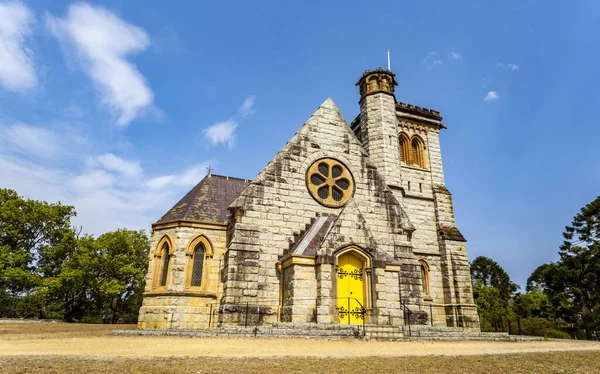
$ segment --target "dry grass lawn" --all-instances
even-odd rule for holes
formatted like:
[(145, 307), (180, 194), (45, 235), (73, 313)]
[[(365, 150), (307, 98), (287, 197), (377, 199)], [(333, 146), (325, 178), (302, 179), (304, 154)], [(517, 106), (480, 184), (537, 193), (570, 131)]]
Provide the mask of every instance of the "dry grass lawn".
[[(600, 373), (600, 343), (569, 341), (522, 342), (383, 342), (351, 340), (276, 339), (160, 337), (115, 337), (110, 334), (115, 326), (54, 323), (0, 323), (0, 373), (230, 373), (358, 373), (362, 372), (379, 373), (413, 372), (428, 373)], [(136, 329), (133, 325), (127, 326), (119, 325), (118, 329)]]

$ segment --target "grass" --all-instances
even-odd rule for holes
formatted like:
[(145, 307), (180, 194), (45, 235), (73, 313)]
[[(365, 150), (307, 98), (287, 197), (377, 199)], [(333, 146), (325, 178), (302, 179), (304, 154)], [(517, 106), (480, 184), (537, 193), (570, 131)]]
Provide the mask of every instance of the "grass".
[(137, 329), (136, 325), (114, 325), (90, 324), (43, 322), (25, 322), (21, 323), (0, 323), (0, 340), (13, 340), (59, 338), (86, 337), (92, 337), (109, 336), (112, 334), (112, 330), (117, 329), (123, 330), (128, 329)]
[[(123, 338), (110, 336), (113, 329), (135, 329), (136, 325), (107, 325), (52, 323), (46, 322), (26, 323), (0, 323), (0, 341), (8, 351), (12, 347), (21, 345), (25, 354), (0, 356), (0, 373), (162, 373), (311, 373), (392, 373), (403, 372), (424, 374), (429, 373), (487, 373), (600, 373), (600, 350), (535, 353), (497, 354), (466, 356), (421, 356), (375, 357), (381, 351), (373, 350), (373, 356), (361, 357), (303, 357), (296, 355), (272, 357), (222, 357), (206, 357), (207, 350), (220, 343), (225, 353), (245, 345), (244, 340), (191, 340), (187, 338), (132, 338), (133, 356), (121, 354), (126, 347)], [(249, 352), (261, 351), (261, 344), (277, 344), (277, 352), (284, 352), (299, 343), (327, 352), (334, 346), (349, 353), (358, 346), (362, 351), (372, 344), (355, 341), (346, 343), (310, 340), (279, 341), (275, 339), (251, 341), (247, 344), (257, 344), (257, 349)], [(413, 350), (428, 346), (440, 347), (439, 353), (447, 343), (389, 343)], [(65, 346), (61, 339), (67, 339), (81, 349), (83, 355), (76, 356)], [(104, 352), (116, 353), (115, 356), (96, 354), (94, 343), (107, 345), (111, 348)], [(193, 357), (177, 354), (177, 348), (202, 343), (199, 349), (188, 349), (185, 354), (195, 353)], [(147, 356), (138, 356), (137, 349), (141, 345), (151, 345), (154, 350), (146, 351)], [(482, 351), (486, 342), (469, 351), (476, 353)], [(167, 357), (153, 356), (154, 352), (167, 353)], [(573, 342), (566, 342), (565, 349), (572, 348)], [(37, 356), (33, 350), (35, 346), (42, 350)], [(54, 350), (43, 351), (54, 344)], [(59, 352), (51, 355), (42, 352)]]
[(600, 373), (600, 354), (596, 352), (562, 352), (558, 353), (545, 353), (506, 355), (468, 356), (451, 357), (445, 356), (415, 357), (396, 357), (392, 358), (372, 357), (343, 359), (337, 358), (212, 358), (205, 357), (183, 358), (94, 358), (34, 356), (24, 357), (2, 357), (0, 361), (0, 373), (183, 373), (362, 373), (392, 373), (403, 372), (424, 374), (429, 373)]

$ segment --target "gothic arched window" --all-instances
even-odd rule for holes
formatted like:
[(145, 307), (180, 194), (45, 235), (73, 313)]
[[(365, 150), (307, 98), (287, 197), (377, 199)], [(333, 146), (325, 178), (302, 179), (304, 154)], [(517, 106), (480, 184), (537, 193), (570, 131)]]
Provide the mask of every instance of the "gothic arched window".
[(194, 250), (192, 257), (192, 263), (193, 261), (192, 269), (192, 273), (190, 287), (197, 287), (201, 286), (205, 251), (203, 243), (199, 243)]
[(213, 246), (209, 239), (203, 235), (199, 235), (189, 242), (186, 253), (188, 258), (186, 267), (185, 288), (188, 289), (206, 289), (208, 277), (207, 270), (208, 270), (207, 263), (213, 255)]
[(154, 288), (163, 288), (167, 286), (168, 280), (170, 259), (171, 255), (172, 247), (172, 242), (168, 236), (164, 236), (159, 242), (157, 246), (157, 249), (154, 255), (154, 259), (155, 263), (154, 268), (154, 283), (153, 281)]
[(401, 132), (399, 136), (400, 156), (400, 161), (406, 165), (410, 165), (411, 153), (410, 146), (410, 142), (408, 137), (405, 133)]
[(422, 168), (426, 168), (425, 155), (425, 148), (423, 140), (417, 135), (413, 135), (411, 142), (411, 161), (410, 165), (416, 167)]

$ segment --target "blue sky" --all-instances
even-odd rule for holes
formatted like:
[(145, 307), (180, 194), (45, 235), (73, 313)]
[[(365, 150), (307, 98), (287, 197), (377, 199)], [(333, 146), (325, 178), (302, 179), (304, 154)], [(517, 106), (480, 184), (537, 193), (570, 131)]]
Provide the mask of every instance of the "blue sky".
[(98, 3), (55, 1), (0, 2), (0, 186), (14, 188), (24, 197), (74, 204), (79, 214), (74, 222), (95, 235), (121, 227), (147, 229), (204, 175), (210, 163), (215, 173), (252, 179), (328, 96), (333, 99), (349, 122), (358, 114), (358, 91), (354, 84), (364, 70), (386, 65), (386, 49), (391, 49), (393, 71), (398, 75), (397, 100), (440, 110), (448, 129), (440, 135), (447, 185), (453, 194), (458, 227), (467, 238), (470, 259), (483, 254), (497, 260), (520, 285), (537, 265), (556, 259), (563, 229), (582, 206), (594, 199), (600, 192), (600, 127), (596, 116), (600, 101), (598, 58), (600, 54), (600, 4), (594, 1), (560, 2), (534, 1), (491, 2), (388, 2), (376, 6), (361, 2), (287, 2), (191, 2), (109, 1)]

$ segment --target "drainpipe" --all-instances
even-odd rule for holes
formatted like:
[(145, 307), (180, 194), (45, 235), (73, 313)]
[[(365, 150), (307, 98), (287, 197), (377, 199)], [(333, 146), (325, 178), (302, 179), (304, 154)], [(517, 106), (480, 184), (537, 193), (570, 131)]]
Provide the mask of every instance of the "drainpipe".
[(283, 303), (284, 283), (284, 277), (282, 264), (281, 262), (277, 262), (276, 267), (280, 274), (280, 284), (279, 297), (279, 301), (277, 317), (277, 321), (281, 323), (281, 312)]

